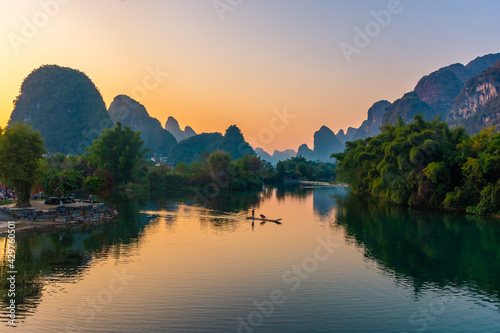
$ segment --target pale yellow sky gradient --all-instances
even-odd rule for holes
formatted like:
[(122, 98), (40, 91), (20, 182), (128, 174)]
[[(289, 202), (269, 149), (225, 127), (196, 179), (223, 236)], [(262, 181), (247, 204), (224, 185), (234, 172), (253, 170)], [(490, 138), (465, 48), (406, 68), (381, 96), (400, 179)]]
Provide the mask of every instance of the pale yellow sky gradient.
[[(302, 142), (312, 146), (313, 133), (324, 124), (335, 131), (361, 125), (371, 104), (381, 99), (393, 101), (412, 89), (420, 77), (443, 66), (457, 62), (467, 62), (480, 55), (500, 51), (500, 44), (495, 32), (500, 31), (500, 24), (490, 6), (500, 7), (496, 1), (485, 1), (491, 8), (478, 8), (473, 1), (433, 3), (429, 1), (415, 2), (401, 1), (402, 12), (394, 17), (349, 64), (338, 46), (341, 41), (353, 43), (355, 26), (362, 26), (374, 19), (369, 12), (386, 9), (389, 1), (322, 1), (278, 0), (271, 3), (263, 0), (244, 1), (220, 18), (211, 1), (197, 0), (137, 1), (68, 0), (14, 1), (0, 0), (0, 75), (0, 127), (6, 125), (23, 79), (34, 69), (44, 64), (55, 64), (81, 70), (89, 76), (100, 90), (108, 107), (117, 94), (133, 95), (134, 89), (142, 86), (149, 68), (169, 73), (139, 101), (144, 104), (150, 114), (164, 124), (168, 116), (176, 117), (182, 127), (188, 125), (198, 132), (222, 132), (231, 124), (237, 124), (253, 146), (261, 146), (271, 153), (275, 149), (297, 148)], [(297, 116), (281, 131), (275, 133), (270, 143), (257, 139), (274, 116), (273, 109), (284, 109)], [(41, 26), (16, 49), (11, 42), (13, 33), (21, 37), (26, 22), (37, 23)], [(53, 15), (44, 21), (42, 4), (52, 4)]]

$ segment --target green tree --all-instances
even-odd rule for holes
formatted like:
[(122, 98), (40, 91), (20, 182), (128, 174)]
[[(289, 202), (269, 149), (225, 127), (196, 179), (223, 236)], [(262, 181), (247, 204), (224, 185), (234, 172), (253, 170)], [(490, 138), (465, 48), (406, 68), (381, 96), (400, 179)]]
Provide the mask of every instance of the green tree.
[(179, 172), (172, 170), (167, 166), (161, 165), (151, 169), (148, 175), (149, 182), (149, 186), (150, 190), (155, 191), (165, 191), (177, 188), (182, 188), (185, 184), (185, 177)]
[(332, 163), (323, 163), (316, 161), (308, 161), (305, 157), (298, 155), (300, 156), (293, 157), (287, 160), (278, 162), (276, 168), (276, 180), (282, 180), (285, 176), (286, 172), (290, 172), (296, 175), (300, 178), (304, 178), (315, 181), (322, 180), (326, 180), (331, 181), (335, 176), (333, 170), (335, 169), (335, 165)]
[(322, 163), (315, 167), (314, 173), (316, 178), (326, 180), (330, 180), (335, 177), (334, 176), (334, 171), (335, 167), (334, 164), (330, 163)]
[(277, 174), (280, 179), (281, 179), (285, 176), (286, 168), (285, 163), (283, 161), (279, 161), (277, 164), (276, 169)]
[(262, 162), (257, 156), (248, 154), (244, 155), (241, 159), (237, 160), (240, 168), (242, 172), (246, 172), (257, 173), (261, 171), (263, 167), (264, 167)]
[[(91, 193), (91, 194), (94, 195), (100, 192), (105, 182), (102, 178), (96, 176), (92, 177), (90, 176), (85, 179), (84, 184), (84, 189)], [(93, 204), (93, 197), (92, 195), (92, 202)]]
[(494, 128), (489, 128), (483, 130), (469, 139), (464, 141), (458, 146), (459, 152), (459, 160), (462, 166), (462, 181), (461, 188), (448, 196), (446, 205), (452, 207), (457, 207), (456, 204), (466, 206), (468, 212), (483, 214), (493, 214), (500, 213), (500, 207), (498, 203), (500, 200), (500, 193), (498, 183), (500, 179), (500, 133), (497, 133)]
[(462, 127), (451, 131), (446, 123), (440, 122), (438, 118), (430, 122), (424, 121), (422, 115), (416, 115), (412, 123), (406, 124), (399, 118), (396, 125), (386, 125), (381, 128), (382, 133), (375, 137), (346, 143), (345, 152), (331, 155), (337, 159), (337, 172), (341, 179), (349, 183), (355, 192), (370, 194), (380, 197), (397, 204), (407, 204), (413, 206), (440, 206), (448, 195), (449, 202), (458, 202), (456, 195), (447, 194), (461, 184), (461, 170), (462, 160), (457, 145), (468, 138)]
[(101, 135), (93, 142), (92, 146), (88, 149), (90, 153), (89, 160), (91, 164), (97, 166), (99, 169), (106, 170), (112, 173), (116, 184), (124, 184), (132, 180), (137, 173), (141, 162), (148, 150), (142, 147), (144, 143), (140, 137), (140, 132), (133, 132), (130, 127), (126, 126), (123, 127), (119, 121), (114, 129), (104, 129)]
[(209, 156), (208, 161), (208, 167), (212, 177), (217, 177), (222, 174), (230, 174), (230, 166), (232, 159), (230, 154), (222, 151), (216, 151)]
[(308, 164), (305, 162), (301, 162), (297, 164), (296, 165), (295, 170), (299, 177), (304, 178), (309, 178), (309, 171)]
[(39, 133), (33, 130), (29, 125), (16, 123), (5, 130), (5, 131), (0, 137), (0, 178), (5, 182), (13, 186), (17, 194), (17, 207), (30, 207), (30, 195), (33, 187), (41, 177), (42, 160), (42, 156), (45, 152), (44, 142)]
[(278, 174), (276, 170), (270, 162), (264, 160), (260, 160), (262, 164), (262, 168), (260, 172), (262, 176), (264, 183), (275, 182), (283, 179), (278, 178)]
[(83, 179), (82, 172), (74, 170), (65, 171), (61, 171), (57, 172), (53, 170), (43, 181), (45, 191), (48, 195), (52, 195), (60, 197), (63, 196), (67, 196), (81, 189), (83, 184)]

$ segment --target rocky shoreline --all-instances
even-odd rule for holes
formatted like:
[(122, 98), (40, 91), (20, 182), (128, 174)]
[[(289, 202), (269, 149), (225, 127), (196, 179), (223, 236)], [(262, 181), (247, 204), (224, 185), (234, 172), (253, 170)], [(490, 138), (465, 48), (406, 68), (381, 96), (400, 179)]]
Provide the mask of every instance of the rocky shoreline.
[[(16, 208), (11, 205), (0, 206), (0, 213), (3, 217), (2, 220), (7, 219), (16, 223), (16, 232), (30, 230), (38, 230), (50, 228), (57, 228), (85, 224), (101, 224), (110, 221), (114, 221), (117, 217), (117, 212), (109, 207), (101, 203), (90, 204), (76, 203), (57, 207), (38, 204), (34, 204), (32, 208)], [(7, 223), (6, 221), (0, 225), (0, 235), (7, 233)]]

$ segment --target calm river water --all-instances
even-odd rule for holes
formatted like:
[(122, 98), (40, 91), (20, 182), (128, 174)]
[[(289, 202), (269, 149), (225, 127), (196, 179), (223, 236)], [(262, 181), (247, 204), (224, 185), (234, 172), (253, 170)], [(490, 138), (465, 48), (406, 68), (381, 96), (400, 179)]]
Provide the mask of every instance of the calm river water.
[[(7, 327), (7, 283), (3, 282), (0, 298), (2, 305), (1, 332), (338, 332), (500, 332), (500, 220), (437, 212), (426, 212), (387, 206), (375, 201), (356, 198), (344, 187), (269, 189), (259, 193), (232, 193), (220, 195), (208, 202), (199, 202), (188, 193), (147, 200), (117, 200), (116, 205), (121, 217), (115, 224), (71, 230), (55, 234), (18, 235), (16, 300), (19, 304), (17, 328)], [(282, 224), (246, 220), (252, 209), (271, 218), (282, 218)], [(2, 256), (1, 278), (5, 281), (8, 269), (4, 250)], [(5, 249), (5, 238), (0, 238), (0, 244)]]

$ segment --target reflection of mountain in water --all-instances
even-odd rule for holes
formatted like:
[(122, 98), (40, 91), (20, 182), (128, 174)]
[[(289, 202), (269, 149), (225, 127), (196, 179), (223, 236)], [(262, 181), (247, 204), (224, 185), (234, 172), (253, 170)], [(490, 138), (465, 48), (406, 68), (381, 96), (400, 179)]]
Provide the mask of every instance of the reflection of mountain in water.
[(338, 208), (336, 225), (340, 225), (345, 229), (346, 237), (362, 249), (365, 256), (381, 264), (381, 268), (394, 273), (401, 282), (409, 281), (417, 295), (425, 285), (431, 283), (441, 287), (453, 282), (463, 287), (477, 289), (497, 301), (500, 297), (500, 268), (497, 264), (500, 258), (500, 225), (497, 219), (488, 219), (469, 215), (447, 214), (439, 211), (425, 212), (389, 206), (382, 203), (350, 195), (345, 198), (337, 197)]

